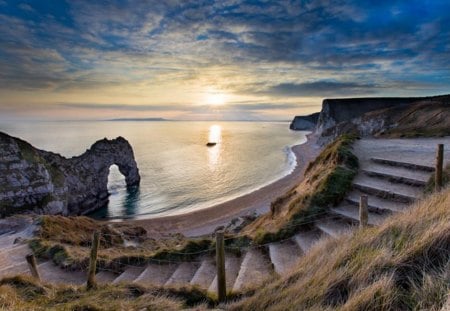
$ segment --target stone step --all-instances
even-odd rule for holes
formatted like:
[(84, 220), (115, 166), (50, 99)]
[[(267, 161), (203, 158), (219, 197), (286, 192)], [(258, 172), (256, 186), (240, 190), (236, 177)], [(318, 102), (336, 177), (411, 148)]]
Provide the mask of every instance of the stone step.
[(28, 265), (25, 261), (21, 261), (23, 262), (16, 263), (5, 267), (1, 269), (0, 270), (0, 279), (1, 279), (5, 277), (9, 277), (21, 274), (31, 275)]
[(269, 244), (269, 253), (270, 259), (274, 267), (275, 272), (280, 275), (284, 275), (292, 269), (298, 261), (303, 254), (303, 253), (299, 246), (293, 241), (288, 240), (283, 242), (273, 243)]
[(309, 251), (314, 244), (320, 239), (321, 235), (321, 231), (317, 230), (309, 230), (311, 231), (306, 231), (297, 233), (294, 237), (294, 239), (305, 255)]
[(48, 261), (38, 265), (38, 271), (40, 275), (42, 281), (47, 283), (58, 284), (81, 285), (85, 283), (87, 279), (87, 273), (82, 271), (67, 271), (57, 266), (51, 261)]
[(419, 170), (414, 170), (402, 167), (385, 165), (377, 164), (373, 163), (366, 166), (362, 168), (362, 172), (368, 176), (373, 177), (386, 179), (392, 182), (397, 183), (401, 183), (413, 186), (424, 187), (427, 183), (431, 175), (430, 172), (426, 172)]
[(405, 203), (411, 203), (420, 198), (422, 194), (422, 188), (408, 186), (403, 184), (393, 183), (386, 180), (372, 178), (365, 176), (358, 175), (354, 180), (352, 187), (363, 192), (377, 196), (382, 198)]
[(261, 250), (257, 249), (249, 249), (246, 253), (241, 265), (238, 276), (237, 277), (233, 289), (234, 292), (253, 287), (261, 283), (272, 275), (272, 265), (269, 259)]
[(157, 285), (164, 285), (167, 281), (173, 274), (178, 267), (178, 264), (164, 264), (150, 263), (140, 275), (136, 278), (134, 282), (145, 285), (150, 285), (148, 284)]
[(430, 172), (428, 173), (434, 172), (435, 168), (431, 166), (425, 165), (419, 163), (405, 162), (397, 160), (383, 158), (373, 157), (370, 160), (375, 163), (380, 164), (406, 168), (414, 170), (420, 170), (426, 172)]
[[(331, 208), (331, 212), (341, 217), (347, 218), (348, 219), (356, 223), (359, 223), (359, 208), (355, 206), (346, 204), (344, 204), (334, 208)], [(369, 212), (368, 217), (368, 224), (371, 225), (377, 226), (381, 224), (387, 217), (388, 216), (373, 213)]]
[(166, 286), (175, 285), (184, 285), (190, 282), (193, 277), (198, 269), (200, 265), (198, 262), (181, 262), (177, 268), (165, 284)]
[(17, 264), (17, 263), (26, 262), (26, 258), (25, 260), (26, 255), (31, 254), (32, 252), (28, 245), (24, 244), (17, 244), (12, 247), (9, 247), (5, 249), (0, 252), (0, 267), (4, 267)]
[(399, 202), (393, 201), (386, 199), (381, 198), (373, 195), (369, 195), (357, 190), (353, 190), (349, 193), (348, 193), (345, 199), (348, 203), (357, 206), (360, 204), (360, 199), (361, 195), (368, 195), (368, 208), (370, 212), (379, 213), (403, 212), (410, 204)]
[(208, 258), (204, 259), (190, 282), (191, 285), (196, 285), (206, 289), (210, 286), (216, 275), (216, 267), (214, 258)]
[[(239, 257), (231, 253), (226, 253), (225, 256), (225, 266), (226, 280), (226, 284), (227, 292), (232, 290), (234, 284), (238, 275), (240, 269), (241, 263), (242, 258)], [(208, 289), (209, 292), (213, 293), (217, 293), (217, 275), (215, 274), (214, 278), (210, 285)]]
[(96, 273), (95, 279), (98, 284), (109, 284), (113, 282), (118, 276), (119, 275), (110, 271), (98, 271), (100, 272)]
[(315, 225), (320, 230), (327, 235), (333, 237), (337, 237), (342, 234), (350, 232), (352, 230), (352, 226), (340, 220), (336, 219), (328, 219), (326, 220), (318, 220)]
[(139, 277), (141, 273), (145, 270), (145, 267), (129, 266), (111, 283), (116, 284), (122, 282), (132, 282)]

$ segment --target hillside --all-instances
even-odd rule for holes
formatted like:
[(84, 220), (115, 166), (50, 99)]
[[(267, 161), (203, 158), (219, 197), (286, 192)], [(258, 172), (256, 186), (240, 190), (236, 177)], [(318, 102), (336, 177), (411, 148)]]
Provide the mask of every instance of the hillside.
[(255, 291), (254, 296), (232, 305), (231, 310), (440, 310), (447, 298), (450, 288), (450, 276), (449, 272), (450, 258), (450, 187), (443, 191), (427, 198), (408, 211), (393, 217), (381, 226), (358, 231), (351, 235), (344, 235), (336, 239), (329, 239), (319, 243), (305, 256), (300, 260), (291, 274), (272, 283), (266, 284)]

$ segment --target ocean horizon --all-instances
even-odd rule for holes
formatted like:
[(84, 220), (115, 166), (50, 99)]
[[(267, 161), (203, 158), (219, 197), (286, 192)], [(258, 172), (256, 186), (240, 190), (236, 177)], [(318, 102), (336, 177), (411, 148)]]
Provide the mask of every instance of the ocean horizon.
[[(140, 187), (133, 192), (126, 188), (124, 178), (115, 165), (111, 166), (108, 183), (109, 201), (107, 206), (89, 215), (95, 218), (122, 219), (127, 218), (148, 218), (171, 215), (181, 214), (202, 209), (228, 201), (261, 188), (289, 174), (296, 167), (296, 159), (290, 147), (306, 141), (306, 132), (290, 131), (288, 122), (280, 121), (192, 121), (170, 120), (158, 121), (122, 120), (118, 122), (103, 121), (69, 121), (1, 122), (0, 130), (29, 142), (37, 148), (58, 153), (66, 157), (73, 157), (81, 154), (96, 141), (103, 138), (113, 138), (121, 136), (127, 139), (133, 147), (138, 167), (142, 178)], [(206, 147), (207, 142), (214, 142), (214, 146)]]

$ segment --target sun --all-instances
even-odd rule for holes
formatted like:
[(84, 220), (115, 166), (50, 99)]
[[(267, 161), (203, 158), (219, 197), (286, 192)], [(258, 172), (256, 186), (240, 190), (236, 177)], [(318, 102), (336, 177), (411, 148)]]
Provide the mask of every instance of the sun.
[(211, 106), (220, 106), (225, 104), (227, 100), (227, 98), (226, 94), (219, 92), (208, 92), (205, 99), (207, 104)]

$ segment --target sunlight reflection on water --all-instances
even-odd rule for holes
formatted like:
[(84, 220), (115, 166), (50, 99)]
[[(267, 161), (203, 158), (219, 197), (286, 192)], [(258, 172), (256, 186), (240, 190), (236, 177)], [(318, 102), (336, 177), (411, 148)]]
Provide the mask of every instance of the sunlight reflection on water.
[(208, 142), (212, 142), (217, 144), (216, 145), (208, 148), (208, 161), (210, 170), (214, 170), (216, 167), (220, 159), (221, 146), (222, 136), (222, 129), (220, 125), (212, 125), (209, 129), (209, 137)]

